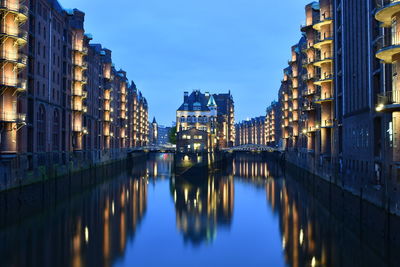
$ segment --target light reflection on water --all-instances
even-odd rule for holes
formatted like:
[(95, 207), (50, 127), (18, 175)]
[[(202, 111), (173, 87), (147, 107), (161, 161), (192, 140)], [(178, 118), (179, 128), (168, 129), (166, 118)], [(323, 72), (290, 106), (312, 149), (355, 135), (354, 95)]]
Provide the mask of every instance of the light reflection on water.
[[(319, 192), (310, 193), (297, 180), (282, 174), (282, 170), (277, 163), (263, 160), (261, 156), (239, 156), (227, 162), (222, 172), (210, 174), (206, 177), (197, 176), (193, 173), (189, 176), (178, 176), (174, 174), (173, 156), (166, 154), (153, 155), (147, 162), (136, 163), (134, 168), (84, 192), (76, 195), (36, 215), (28, 217), (0, 229), (0, 248), (1, 266), (206, 266), (396, 266), (396, 257), (385, 248), (380, 251), (373, 244), (384, 244), (380, 237), (369, 236), (359, 222), (347, 218), (345, 213), (333, 213), (331, 206), (312, 197)], [(391, 248), (398, 248), (398, 242), (393, 242)]]

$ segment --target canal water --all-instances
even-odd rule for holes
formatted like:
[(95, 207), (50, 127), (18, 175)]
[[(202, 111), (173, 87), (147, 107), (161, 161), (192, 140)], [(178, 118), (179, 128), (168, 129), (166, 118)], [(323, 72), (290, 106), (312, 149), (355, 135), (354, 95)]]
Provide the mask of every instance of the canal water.
[(357, 199), (327, 185), (306, 174), (298, 172), (291, 173), (274, 160), (268, 160), (259, 155), (238, 155), (221, 165), (207, 176), (179, 175), (174, 174), (174, 156), (167, 154), (155, 154), (142, 161), (128, 166), (102, 182), (34, 213), (11, 219), (3, 218), (0, 230), (0, 266), (231, 266), (400, 266), (398, 233), (400, 229), (397, 220), (379, 209), (362, 203)]

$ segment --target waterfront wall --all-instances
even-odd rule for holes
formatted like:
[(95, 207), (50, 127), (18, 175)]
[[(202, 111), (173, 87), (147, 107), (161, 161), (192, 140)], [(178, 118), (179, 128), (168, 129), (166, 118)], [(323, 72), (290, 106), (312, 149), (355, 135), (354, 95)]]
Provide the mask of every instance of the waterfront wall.
[(37, 153), (32, 156), (24, 154), (7, 159), (0, 160), (0, 192), (14, 189), (37, 183), (41, 183), (50, 180), (80, 172), (126, 159), (129, 153), (129, 149), (109, 149), (111, 150), (98, 151), (64, 152)]
[(388, 177), (382, 177), (378, 182), (376, 173), (369, 169), (365, 168), (366, 169), (351, 170), (340, 165), (340, 163), (334, 163), (328, 162), (321, 158), (314, 156), (305, 155), (299, 152), (292, 151), (288, 151), (283, 154), (285, 167), (284, 168), (291, 171), (301, 169), (318, 178), (333, 185), (334, 187), (345, 191), (353, 195), (391, 213), (400, 216), (400, 195), (398, 191), (396, 180)]
[(17, 187), (0, 193), (0, 228), (27, 217), (33, 216), (43, 211), (77, 195), (109, 180), (119, 176), (124, 173), (135, 176), (146, 176), (146, 160), (149, 154), (141, 153), (130, 154), (126, 157), (100, 162), (90, 166), (84, 163), (80, 164), (80, 168), (70, 169), (66, 171), (67, 167), (63, 166), (64, 170), (58, 172), (59, 176), (46, 176), (46, 179), (39, 179), (28, 185)]

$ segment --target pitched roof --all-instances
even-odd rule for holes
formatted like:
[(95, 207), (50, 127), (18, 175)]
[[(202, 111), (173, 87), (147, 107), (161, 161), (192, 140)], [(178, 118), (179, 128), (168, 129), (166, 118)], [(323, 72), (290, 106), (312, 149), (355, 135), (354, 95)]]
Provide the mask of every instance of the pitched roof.
[(210, 97), (202, 93), (198, 90), (194, 90), (191, 94), (187, 96), (186, 100), (184, 102), (178, 109), (178, 111), (184, 111), (186, 110), (191, 111), (195, 111), (194, 107), (199, 107), (195, 110), (198, 111), (210, 111), (210, 110), (207, 105)]

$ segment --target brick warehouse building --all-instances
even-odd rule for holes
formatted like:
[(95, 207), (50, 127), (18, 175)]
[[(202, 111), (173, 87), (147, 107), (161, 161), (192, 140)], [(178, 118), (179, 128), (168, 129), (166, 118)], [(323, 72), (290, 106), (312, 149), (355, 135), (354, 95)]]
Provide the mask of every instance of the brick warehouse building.
[(93, 43), (91, 35), (84, 33), (84, 13), (78, 10), (64, 10), (56, 0), (32, 0), (26, 1), (10, 0), (1, 2), (0, 8), (3, 31), (0, 35), (3, 40), (1, 47), (1, 61), (3, 65), (1, 78), (2, 98), (0, 106), (1, 112), (0, 154), (1, 158), (0, 177), (4, 177), (0, 190), (11, 187), (19, 179), (27, 174), (34, 176), (39, 166), (46, 168), (50, 166), (63, 166), (72, 161), (77, 167), (85, 163), (90, 164), (111, 160), (122, 156), (128, 147), (146, 145), (148, 141), (148, 108), (146, 100), (133, 84), (129, 84), (126, 72), (116, 69), (112, 62), (111, 51)]
[(397, 20), (400, 16), (400, 0), (319, 0), (305, 6), (305, 24), (300, 26), (301, 38), (291, 49), (291, 57), (287, 66), (283, 71), (283, 78), (278, 97), (281, 114), (280, 133), (276, 127), (275, 135), (281, 149), (286, 151), (287, 160), (326, 178), (341, 177), (339, 183), (356, 191), (362, 188), (378, 200), (381, 194), (396, 195), (400, 170), (399, 106), (398, 73), (399, 44)]

